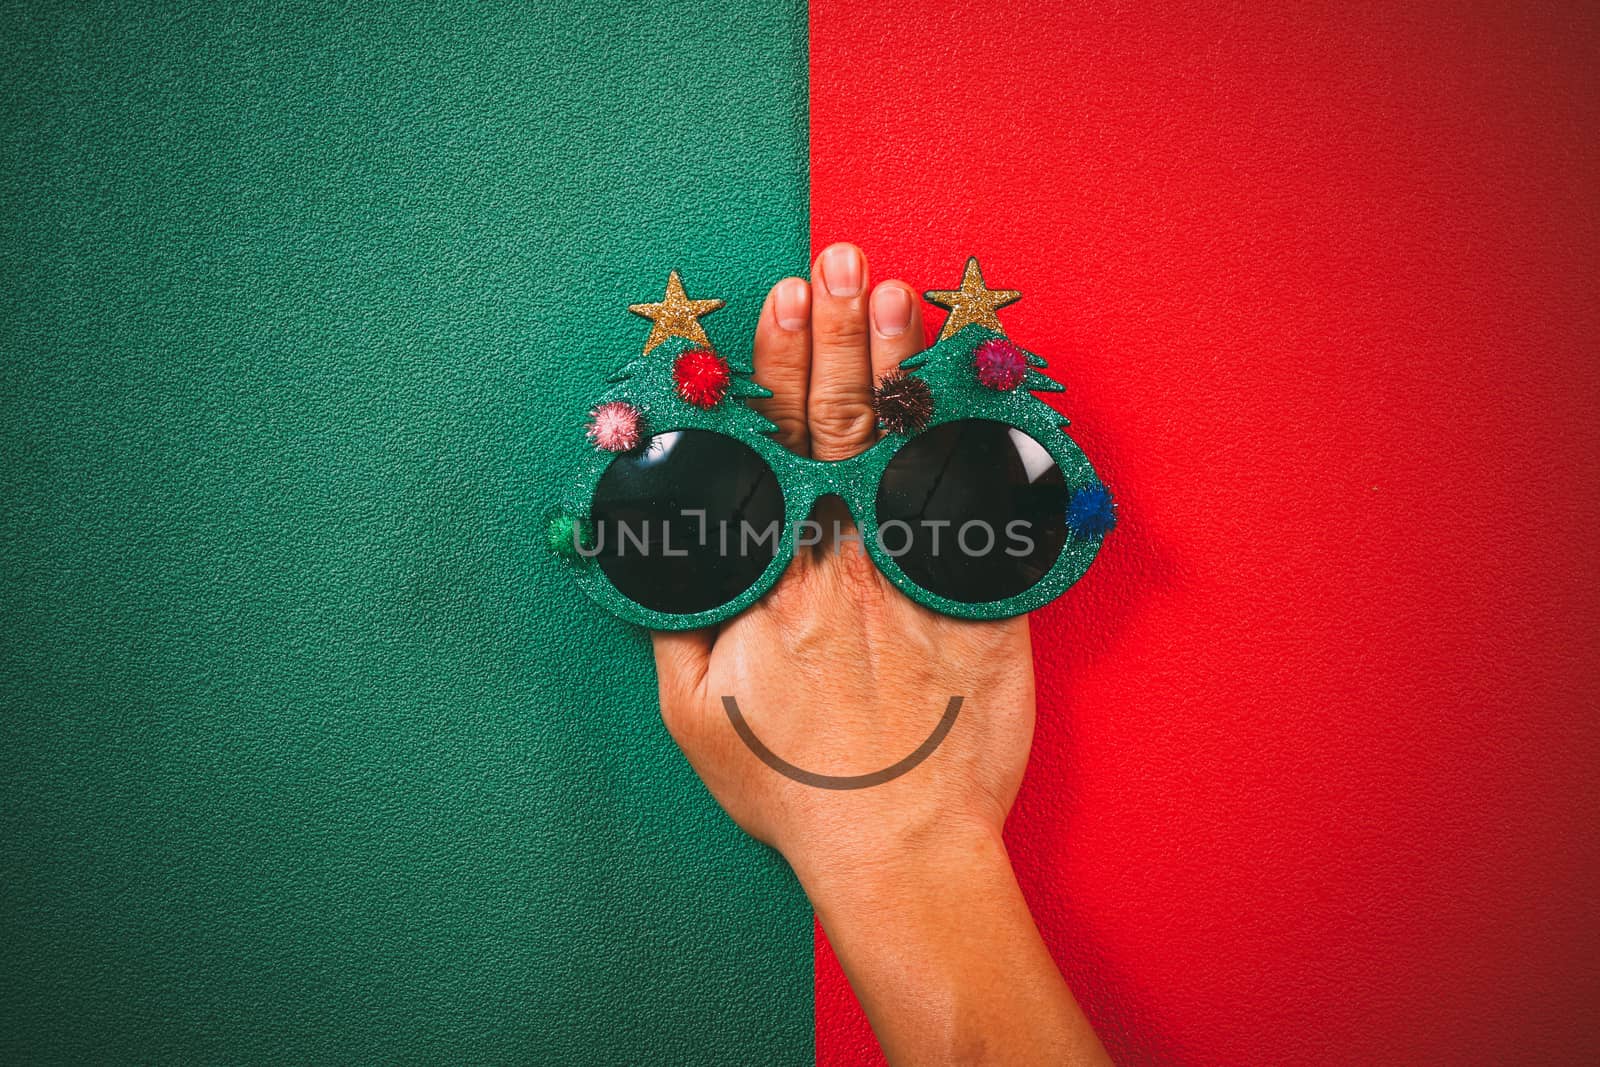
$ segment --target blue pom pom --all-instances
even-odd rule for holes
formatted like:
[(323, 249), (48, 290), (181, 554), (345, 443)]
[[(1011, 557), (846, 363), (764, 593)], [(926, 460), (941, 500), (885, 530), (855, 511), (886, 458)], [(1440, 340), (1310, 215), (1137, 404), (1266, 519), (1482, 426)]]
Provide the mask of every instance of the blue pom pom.
[(1068, 504), (1066, 517), (1068, 526), (1075, 536), (1085, 539), (1101, 536), (1113, 529), (1116, 523), (1116, 507), (1109, 490), (1102, 484), (1090, 484), (1073, 493)]

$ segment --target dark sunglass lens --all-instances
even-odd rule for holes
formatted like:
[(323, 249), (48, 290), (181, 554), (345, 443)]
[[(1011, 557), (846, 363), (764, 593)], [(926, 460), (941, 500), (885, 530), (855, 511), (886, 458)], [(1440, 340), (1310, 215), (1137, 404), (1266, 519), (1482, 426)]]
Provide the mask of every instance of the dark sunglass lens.
[(646, 608), (669, 614), (690, 614), (724, 605), (752, 586), (776, 554), (784, 515), (784, 502), (778, 481), (766, 462), (749, 447), (729, 437), (709, 431), (685, 430), (655, 435), (639, 453), (620, 455), (609, 464), (595, 490), (591, 511), (595, 560), (620, 592)]
[(1005, 599), (1029, 589), (1052, 568), (1067, 539), (1065, 509), (1068, 495), (1063, 474), (1046, 448), (1024, 432), (997, 421), (971, 419), (942, 424), (909, 440), (891, 460), (881, 480), (877, 497), (878, 542), (911, 580), (926, 590), (956, 602), (981, 603)]

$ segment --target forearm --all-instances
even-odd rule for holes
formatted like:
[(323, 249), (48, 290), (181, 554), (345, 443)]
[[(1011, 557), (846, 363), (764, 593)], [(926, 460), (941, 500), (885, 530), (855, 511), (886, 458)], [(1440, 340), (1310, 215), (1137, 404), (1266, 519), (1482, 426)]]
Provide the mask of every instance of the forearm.
[(1025, 903), (998, 833), (976, 829), (948, 832), (848, 866), (796, 867), (823, 925), (891, 1062), (898, 1064), (1097, 1064), (1109, 1061), (1045, 947)]

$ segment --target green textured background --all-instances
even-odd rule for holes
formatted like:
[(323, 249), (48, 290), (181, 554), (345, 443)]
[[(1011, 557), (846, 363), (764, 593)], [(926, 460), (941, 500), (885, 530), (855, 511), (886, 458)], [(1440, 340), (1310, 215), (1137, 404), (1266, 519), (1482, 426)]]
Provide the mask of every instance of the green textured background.
[(742, 838), (713, 805), (658, 725), (646, 639), (591, 607), (540, 550), (542, 507), (576, 462), (571, 425), (648, 330), (624, 305), (658, 298), (669, 265), (682, 269), (692, 294), (730, 300), (706, 325), (723, 345), (744, 343), (770, 282), (805, 265), (805, 16), (802, 4), (758, 11), (694, 0), (628, 19), (582, 1), (461, 11), (103, 5), (4, 11), (0, 177), (4, 229), (0, 469), (0, 767), (4, 767), (0, 1059), (253, 1061), (808, 1062), (811, 1055), (810, 910), (776, 857)]

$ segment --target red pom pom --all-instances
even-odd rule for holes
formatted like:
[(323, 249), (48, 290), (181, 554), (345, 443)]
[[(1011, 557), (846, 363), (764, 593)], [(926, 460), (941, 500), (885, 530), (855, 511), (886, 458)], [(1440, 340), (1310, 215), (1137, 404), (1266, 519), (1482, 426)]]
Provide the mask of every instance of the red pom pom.
[(630, 404), (620, 401), (611, 401), (599, 405), (591, 411), (587, 434), (592, 443), (601, 450), (611, 452), (630, 452), (639, 445), (641, 438), (641, 419), (638, 410)]
[(675, 361), (673, 374), (679, 396), (687, 402), (708, 409), (717, 405), (726, 394), (731, 378), (730, 368), (724, 359), (710, 350), (697, 349), (683, 352)]
[(975, 350), (974, 359), (978, 379), (983, 385), (995, 390), (1006, 391), (1014, 389), (1023, 382), (1027, 367), (1026, 357), (1020, 348), (1008, 340), (999, 337), (984, 342)]

